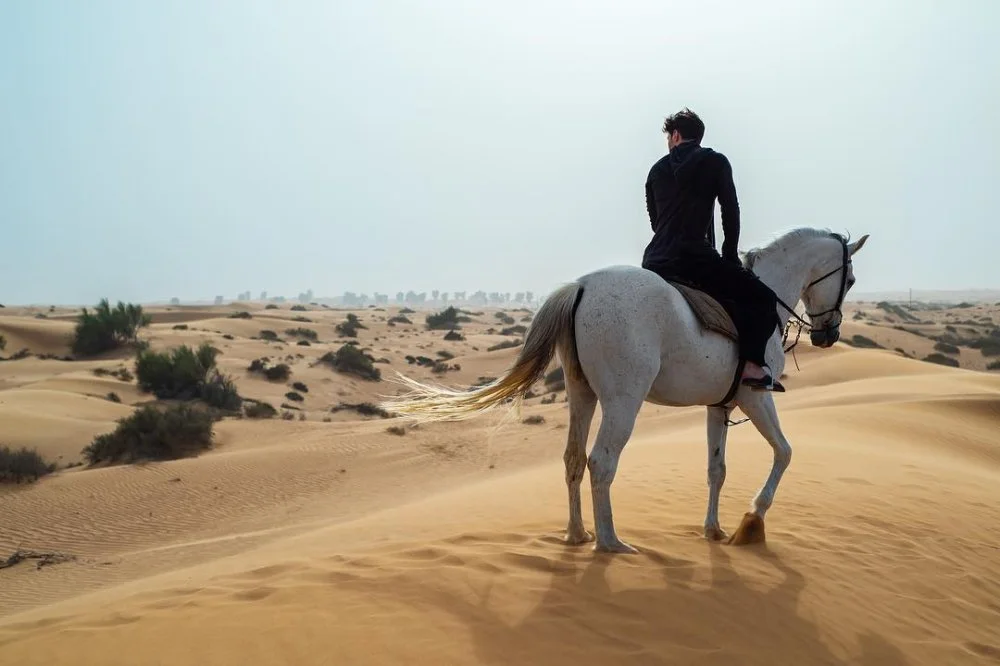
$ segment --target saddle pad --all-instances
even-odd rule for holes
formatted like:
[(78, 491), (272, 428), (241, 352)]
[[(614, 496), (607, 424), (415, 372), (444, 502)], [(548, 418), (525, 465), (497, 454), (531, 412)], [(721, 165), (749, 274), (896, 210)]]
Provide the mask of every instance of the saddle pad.
[(683, 295), (703, 327), (726, 336), (734, 342), (738, 342), (738, 335), (734, 324), (731, 318), (719, 302), (704, 292), (686, 285), (671, 281), (667, 281)]

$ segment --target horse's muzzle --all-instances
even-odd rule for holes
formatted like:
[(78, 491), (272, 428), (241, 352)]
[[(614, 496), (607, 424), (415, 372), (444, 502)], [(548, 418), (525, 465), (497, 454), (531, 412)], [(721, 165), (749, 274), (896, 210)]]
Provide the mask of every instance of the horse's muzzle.
[(822, 348), (828, 348), (832, 346), (839, 340), (840, 334), (839, 326), (828, 328), (810, 331), (810, 337), (811, 343), (815, 346)]

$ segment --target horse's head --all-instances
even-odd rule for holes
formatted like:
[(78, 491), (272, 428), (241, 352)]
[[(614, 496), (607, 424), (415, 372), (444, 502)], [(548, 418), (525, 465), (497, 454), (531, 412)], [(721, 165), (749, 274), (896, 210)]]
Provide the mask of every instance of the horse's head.
[(839, 244), (823, 243), (824, 253), (814, 264), (802, 297), (811, 326), (810, 338), (813, 345), (823, 348), (831, 347), (839, 338), (843, 315), (841, 309), (847, 293), (855, 282), (852, 265), (852, 257), (865, 243), (868, 238), (867, 233), (854, 243), (848, 243), (846, 239), (836, 233), (831, 235)]

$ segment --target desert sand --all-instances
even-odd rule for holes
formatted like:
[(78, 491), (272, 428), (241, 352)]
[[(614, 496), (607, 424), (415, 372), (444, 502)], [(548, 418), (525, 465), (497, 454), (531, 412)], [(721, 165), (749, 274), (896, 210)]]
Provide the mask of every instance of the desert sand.
[[(310, 387), (289, 420), (227, 419), (216, 424), (216, 446), (194, 459), (90, 469), (80, 465), (80, 449), (150, 398), (131, 383), (92, 371), (132, 366), (124, 352), (86, 361), (64, 361), (74, 311), (8, 307), (0, 312), (7, 356), (26, 348), (28, 356), (0, 363), (0, 444), (34, 447), (59, 470), (29, 486), (0, 487), (0, 562), (17, 549), (64, 554), (74, 559), (40, 568), (31, 560), (0, 570), (0, 663), (13, 665), (214, 664), (830, 664), (903, 665), (983, 664), (1000, 662), (1000, 373), (985, 371), (991, 358), (963, 346), (958, 369), (923, 361), (948, 325), (985, 335), (1000, 319), (996, 305), (920, 312), (921, 323), (898, 322), (873, 303), (850, 304), (843, 336), (863, 335), (886, 349), (797, 347), (776, 403), (795, 454), (767, 519), (768, 543), (741, 548), (708, 542), (700, 536), (707, 494), (704, 409), (644, 406), (613, 486), (618, 531), (641, 552), (631, 556), (597, 555), (589, 545), (568, 548), (561, 540), (567, 514), (562, 459), (568, 417), (561, 391), (527, 400), (522, 416), (541, 415), (541, 425), (491, 419), (408, 428), (402, 436), (386, 431), (398, 421), (329, 411), (333, 404), (376, 400), (396, 387), (342, 376), (314, 361), (338, 345), (334, 328), (348, 311), (309, 306), (307, 313), (249, 303), (214, 307), (151, 307), (155, 322), (144, 333), (155, 349), (209, 341), (221, 349), (220, 367), (235, 378), (242, 395), (279, 404), (294, 380)], [(489, 310), (464, 327), (465, 341), (447, 342), (422, 326), (424, 313), (410, 314), (413, 325), (386, 326), (392, 308), (353, 310), (367, 326), (358, 339), (377, 358), (384, 377), (398, 372), (462, 387), (505, 371), (518, 349), (486, 350), (507, 338)], [(771, 450), (750, 423), (731, 428), (721, 514), (724, 528), (734, 530), (770, 466)], [(321, 342), (308, 346), (255, 340), (262, 328), (278, 331), (301, 325), (316, 329)], [(269, 382), (245, 371), (251, 359), (287, 358), (293, 373), (288, 382)], [(439, 375), (405, 362), (406, 355), (433, 355), (448, 350), (462, 369)], [(592, 527), (587, 482), (583, 483), (585, 520)], [(229, 318), (238, 310), (251, 311), (251, 319)]]

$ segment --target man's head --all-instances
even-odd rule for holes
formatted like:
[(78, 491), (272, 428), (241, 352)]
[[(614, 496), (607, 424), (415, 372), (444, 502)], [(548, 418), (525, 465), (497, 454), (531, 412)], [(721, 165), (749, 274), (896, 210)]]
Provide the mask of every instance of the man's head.
[(662, 130), (667, 138), (668, 149), (672, 150), (676, 146), (683, 142), (690, 141), (697, 144), (701, 142), (705, 132), (705, 125), (698, 115), (685, 107), (685, 108), (665, 119)]

